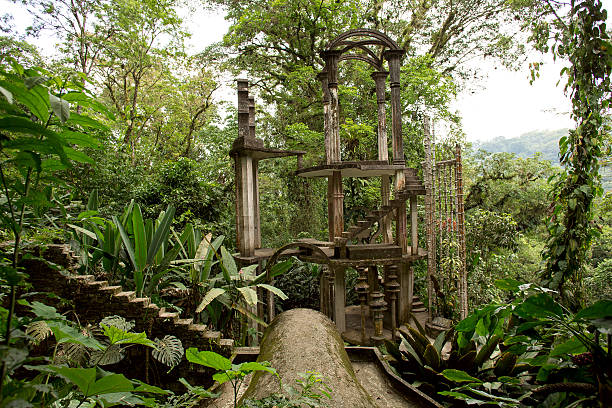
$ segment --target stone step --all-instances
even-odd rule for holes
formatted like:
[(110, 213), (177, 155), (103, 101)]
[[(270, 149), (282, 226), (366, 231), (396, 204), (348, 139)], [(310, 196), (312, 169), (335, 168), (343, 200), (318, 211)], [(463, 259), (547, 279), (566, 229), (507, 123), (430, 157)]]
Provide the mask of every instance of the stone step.
[(130, 301), (130, 303), (134, 304), (138, 304), (138, 303), (142, 304), (142, 307), (146, 307), (150, 305), (150, 298), (146, 297), (142, 297), (144, 298), (135, 298)]
[(188, 328), (193, 322), (194, 321), (190, 318), (178, 318), (174, 320), (175, 325), (180, 326), (184, 326)]
[(136, 293), (133, 291), (123, 291), (125, 292), (120, 292), (115, 294), (114, 297), (119, 300), (122, 301), (129, 302), (134, 299), (136, 298)]
[(103, 292), (112, 295), (114, 295), (122, 292), (122, 290), (123, 290), (121, 286), (107, 286), (99, 289), (100, 292)]
[(93, 275), (70, 275), (69, 277), (68, 275), (68, 280), (72, 280), (86, 282), (95, 281), (95, 276)]
[(104, 287), (108, 286), (108, 281), (90, 281), (86, 282), (86, 285), (90, 287), (100, 289)]
[(159, 314), (160, 307), (157, 305), (153, 303), (147, 304), (144, 308), (146, 312), (151, 312), (157, 315)]
[(427, 310), (427, 309), (423, 307), (424, 308), (413, 308), (412, 311), (414, 313), (419, 313), (426, 312)]
[(214, 341), (218, 341), (221, 340), (221, 333), (218, 331), (212, 331), (208, 330), (202, 333), (202, 338)]
[(424, 303), (419, 301), (418, 302), (414, 302), (412, 303), (412, 307), (413, 309), (418, 308), (424, 307)]
[(189, 330), (192, 331), (204, 332), (207, 331), (207, 325), (203, 324), (193, 324), (193, 323), (189, 325)]
[(165, 311), (165, 308), (162, 308), (159, 313), (158, 316), (163, 319), (173, 319), (173, 320), (179, 317), (179, 313), (177, 312), (169, 312)]

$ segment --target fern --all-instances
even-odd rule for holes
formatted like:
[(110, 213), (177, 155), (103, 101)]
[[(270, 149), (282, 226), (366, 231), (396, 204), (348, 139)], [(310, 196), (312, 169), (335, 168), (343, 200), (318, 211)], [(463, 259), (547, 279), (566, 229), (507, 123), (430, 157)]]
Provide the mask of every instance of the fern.
[(172, 368), (179, 364), (184, 354), (184, 349), (180, 340), (174, 336), (167, 335), (162, 339), (155, 339), (155, 347), (152, 352), (153, 357), (160, 362)]

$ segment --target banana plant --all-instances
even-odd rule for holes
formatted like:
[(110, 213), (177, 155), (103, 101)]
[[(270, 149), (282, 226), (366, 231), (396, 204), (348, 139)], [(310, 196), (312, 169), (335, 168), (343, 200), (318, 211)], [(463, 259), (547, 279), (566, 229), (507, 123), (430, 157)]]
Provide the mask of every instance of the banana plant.
[(171, 264), (177, 257), (187, 238), (187, 234), (183, 233), (173, 247), (168, 250), (170, 239), (171, 225), (175, 212), (174, 206), (168, 206), (167, 210), (160, 213), (156, 221), (143, 219), (139, 204), (135, 204), (128, 221), (125, 225), (115, 216), (111, 217), (118, 231), (132, 267), (135, 290), (138, 296), (150, 295), (168, 272), (175, 267)]
[[(214, 246), (221, 243), (216, 240), (208, 247), (206, 257), (207, 261), (204, 265), (203, 272), (208, 275), (213, 264), (212, 256), (216, 256), (220, 272), (213, 277), (208, 279), (208, 287), (204, 297), (196, 309), (196, 313), (200, 313), (206, 309), (210, 316), (214, 317), (218, 325), (222, 309), (239, 312), (247, 318), (255, 321), (265, 327), (268, 325), (250, 310), (259, 302), (257, 289), (262, 288), (283, 299), (288, 299), (283, 291), (265, 282), (269, 277), (264, 272), (256, 276), (257, 265), (252, 265), (238, 269), (233, 256), (224, 246), (220, 246), (218, 251)], [(271, 269), (270, 279), (288, 271), (292, 265), (291, 259), (274, 265)]]
[(191, 312), (193, 320), (197, 322), (201, 320), (201, 313), (195, 311), (197, 306), (202, 300), (203, 293), (208, 289), (210, 273), (214, 265), (219, 262), (215, 259), (215, 254), (219, 249), (225, 236), (219, 236), (213, 242), (211, 233), (203, 236), (201, 231), (193, 227), (192, 223), (187, 223), (183, 232), (185, 236), (184, 245), (174, 232), (177, 242), (181, 243), (180, 259), (173, 261), (172, 265), (180, 265), (186, 269), (190, 296), (189, 303), (186, 308)]

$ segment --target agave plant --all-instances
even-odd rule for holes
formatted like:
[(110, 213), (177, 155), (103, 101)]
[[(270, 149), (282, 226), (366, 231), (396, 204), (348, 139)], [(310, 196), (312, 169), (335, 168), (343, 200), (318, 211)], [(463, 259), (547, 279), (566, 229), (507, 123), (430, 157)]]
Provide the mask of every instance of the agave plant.
[(170, 270), (178, 267), (171, 263), (176, 259), (188, 236), (188, 232), (184, 232), (170, 249), (171, 225), (175, 211), (174, 206), (168, 206), (167, 211), (161, 212), (157, 220), (143, 219), (141, 210), (139, 205), (135, 203), (130, 219), (127, 224), (127, 230), (120, 220), (113, 216), (113, 221), (117, 228), (132, 267), (135, 290), (138, 296), (149, 295), (154, 292), (160, 282)]

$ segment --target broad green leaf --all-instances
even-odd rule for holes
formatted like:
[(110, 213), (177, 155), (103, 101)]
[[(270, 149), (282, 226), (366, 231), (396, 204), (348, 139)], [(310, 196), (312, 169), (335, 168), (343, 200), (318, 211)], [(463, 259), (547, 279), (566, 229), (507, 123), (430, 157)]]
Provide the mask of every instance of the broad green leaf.
[(81, 147), (96, 148), (100, 148), (100, 142), (94, 137), (87, 134), (81, 132), (77, 132), (69, 130), (64, 130), (58, 134), (69, 144), (76, 145)]
[(134, 381), (139, 385), (132, 391), (137, 392), (143, 392), (157, 394), (166, 395), (171, 394), (171, 392), (155, 386), (147, 384), (141, 381), (137, 380)]
[(215, 373), (212, 377), (214, 381), (219, 382), (217, 383), (222, 384), (228, 381), (236, 379), (241, 377), (240, 373), (235, 372), (231, 371), (224, 371), (226, 372), (221, 372)]
[(612, 317), (612, 300), (601, 300), (590, 306), (585, 308), (580, 311), (575, 315), (574, 320), (578, 320), (583, 319), (587, 320), (594, 319), (599, 319), (608, 317)]
[(130, 380), (121, 374), (110, 374), (99, 379), (92, 385), (88, 391), (88, 396), (99, 395), (121, 392), (128, 392), (133, 390), (134, 388)]
[(440, 395), (454, 397), (454, 398), (466, 401), (467, 405), (480, 404), (484, 402), (484, 401), (475, 398), (467, 395), (466, 394), (454, 391), (442, 391), (437, 393)]
[(96, 368), (77, 368), (63, 367), (49, 366), (50, 369), (71, 383), (77, 386), (83, 395), (88, 396), (93, 395), (88, 392), (95, 382), (96, 376)]
[(33, 301), (30, 306), (32, 312), (39, 318), (49, 320), (55, 320), (59, 319), (64, 320), (64, 316), (58, 313), (54, 307), (49, 306), (37, 301)]
[(563, 308), (547, 294), (541, 293), (528, 297), (525, 301), (515, 308), (514, 313), (523, 318), (536, 318), (563, 317)]
[(155, 347), (155, 343), (149, 339), (147, 337), (146, 333), (136, 333), (128, 332), (117, 327), (113, 326), (109, 326), (101, 324), (104, 334), (109, 340), (109, 344), (139, 344), (151, 347)]
[(199, 313), (203, 311), (206, 307), (211, 302), (216, 298), (226, 292), (225, 289), (219, 288), (212, 288), (211, 290), (207, 292), (199, 306), (197, 308), (195, 313)]
[(228, 284), (231, 280), (231, 276), (234, 276), (238, 275), (238, 270), (234, 260), (233, 255), (228, 252), (226, 248), (222, 246), (221, 248), (222, 260), (222, 270), (224, 278)]
[(79, 125), (85, 128), (99, 129), (104, 130), (109, 129), (104, 125), (98, 121), (88, 116), (83, 115), (73, 112), (67, 122), (67, 123)]
[(61, 98), (49, 93), (49, 102), (54, 114), (59, 118), (62, 123), (66, 122), (70, 116), (70, 106), (69, 102)]
[(573, 337), (568, 340), (558, 345), (551, 351), (550, 356), (555, 357), (560, 356), (564, 354), (576, 354), (584, 352), (587, 350), (584, 344), (575, 337)]
[(482, 381), (470, 375), (464, 371), (460, 370), (452, 369), (444, 369), (441, 374), (446, 378), (452, 381), (457, 382), (469, 382), (482, 383)]
[(259, 362), (246, 362), (235, 367), (240, 371), (244, 373), (248, 373), (256, 371), (265, 371), (273, 374), (278, 376), (276, 369), (270, 367), (269, 362), (267, 365)]
[(480, 318), (479, 314), (475, 313), (472, 313), (466, 318), (460, 321), (454, 329), (458, 332), (468, 332), (474, 330), (476, 327)]
[(506, 279), (500, 279), (495, 281), (495, 285), (498, 289), (503, 290), (505, 290), (513, 292), (517, 292), (519, 291), (519, 287), (522, 283), (521, 282), (514, 279), (508, 278)]
[(238, 290), (242, 295), (246, 301), (247, 305), (256, 305), (258, 300), (257, 292), (253, 289), (249, 287), (239, 287)]
[(191, 347), (186, 352), (186, 357), (189, 362), (201, 365), (212, 368), (218, 370), (223, 371), (232, 370), (232, 365), (230, 360), (214, 352), (210, 351), (200, 351), (196, 348)]
[(221, 394), (217, 393), (213, 393), (209, 391), (203, 387), (190, 385), (184, 378), (179, 378), (179, 382), (185, 386), (191, 394), (197, 395), (204, 398), (216, 398)]
[(64, 147), (64, 151), (66, 155), (69, 159), (77, 162), (82, 163), (94, 164), (96, 162), (86, 154), (80, 151), (76, 150), (71, 147)]
[(260, 287), (266, 289), (271, 292), (273, 293), (283, 300), (289, 299), (288, 298), (288, 297), (282, 290), (271, 285), (265, 284), (262, 283), (255, 286)]
[(104, 346), (94, 338), (83, 335), (80, 331), (60, 321), (48, 321), (47, 323), (51, 329), (58, 344), (68, 343), (75, 344), (79, 344), (86, 347), (99, 350), (103, 350)]

